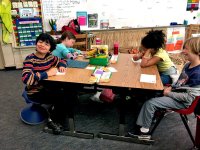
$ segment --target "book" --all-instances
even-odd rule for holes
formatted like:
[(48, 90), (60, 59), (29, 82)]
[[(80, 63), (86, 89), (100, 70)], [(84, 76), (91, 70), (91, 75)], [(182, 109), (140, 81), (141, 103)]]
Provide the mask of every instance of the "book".
[(98, 25), (98, 14), (96, 13), (92, 14), (88, 14), (88, 28), (96, 28)]

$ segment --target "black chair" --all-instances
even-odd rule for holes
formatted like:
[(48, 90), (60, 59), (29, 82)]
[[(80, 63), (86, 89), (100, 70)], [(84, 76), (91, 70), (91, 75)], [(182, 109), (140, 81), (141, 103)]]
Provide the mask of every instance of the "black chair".
[(22, 95), (22, 96), (25, 100), (28, 105), (28, 106), (22, 109), (20, 113), (20, 117), (23, 122), (30, 125), (37, 125), (42, 123), (46, 121), (49, 115), (48, 116), (48, 112), (47, 109), (43, 106), (42, 105), (42, 104), (34, 102), (29, 99), (27, 95), (27, 91), (26, 93), (25, 89)]

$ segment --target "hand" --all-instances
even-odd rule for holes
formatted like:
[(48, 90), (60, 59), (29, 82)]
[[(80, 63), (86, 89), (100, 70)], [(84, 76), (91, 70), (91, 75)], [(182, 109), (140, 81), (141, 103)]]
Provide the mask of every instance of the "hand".
[(136, 61), (140, 59), (141, 58), (137, 55), (139, 54), (135, 54), (134, 56), (133, 54), (133, 60)]
[(62, 73), (66, 72), (66, 68), (64, 67), (60, 67), (58, 68), (59, 72), (63, 72)]
[(166, 87), (164, 90), (163, 95), (165, 96), (169, 95), (167, 94), (170, 93), (172, 89), (171, 85), (170, 87)]
[(55, 67), (51, 68), (47, 71), (47, 73), (48, 77), (56, 75), (57, 71), (57, 68), (53, 68)]
[(74, 52), (73, 54), (74, 56), (78, 56), (80, 54), (78, 52)]

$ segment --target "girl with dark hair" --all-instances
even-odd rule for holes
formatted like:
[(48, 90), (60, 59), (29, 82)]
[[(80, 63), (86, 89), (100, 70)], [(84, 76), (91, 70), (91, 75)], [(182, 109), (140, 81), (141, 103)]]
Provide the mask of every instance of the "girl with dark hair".
[(177, 70), (174, 64), (171, 60), (167, 52), (164, 48), (165, 48), (166, 38), (165, 34), (161, 31), (163, 30), (152, 30), (148, 32), (146, 36), (142, 38), (141, 42), (141, 46), (142, 52), (138, 55), (136, 55), (132, 58), (135, 60), (142, 58), (141, 65), (141, 67), (148, 67), (153, 65), (157, 65), (159, 73), (160, 73), (161, 79), (164, 85), (167, 84), (171, 84), (171, 83), (176, 81), (178, 76), (177, 75)]

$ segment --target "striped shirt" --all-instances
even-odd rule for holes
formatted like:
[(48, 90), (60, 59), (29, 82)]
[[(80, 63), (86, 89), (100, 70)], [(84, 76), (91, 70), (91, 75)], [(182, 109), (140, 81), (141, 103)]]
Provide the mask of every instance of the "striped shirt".
[(62, 67), (60, 66), (66, 67), (66, 61), (59, 58), (49, 53), (48, 52), (44, 58), (39, 58), (33, 53), (29, 55), (28, 55), (24, 61), (23, 63), (22, 78), (23, 83), (26, 84), (27, 88), (26, 86), (27, 93), (29, 96), (35, 93), (40, 91), (43, 87), (40, 82), (40, 81), (48, 78), (46, 71), (53, 67)]

